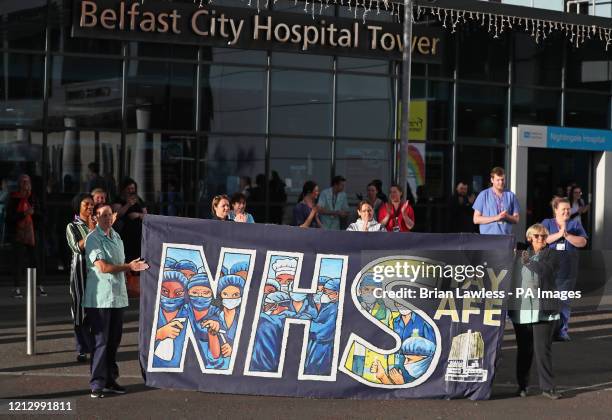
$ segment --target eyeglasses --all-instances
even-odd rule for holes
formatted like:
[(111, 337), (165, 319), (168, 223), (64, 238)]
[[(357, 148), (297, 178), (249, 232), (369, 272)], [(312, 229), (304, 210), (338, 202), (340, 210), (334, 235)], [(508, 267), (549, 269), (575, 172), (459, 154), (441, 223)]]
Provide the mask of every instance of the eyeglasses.
[(538, 239), (542, 238), (540, 239), (546, 239), (548, 235), (546, 234), (532, 234), (531, 236), (534, 238)]

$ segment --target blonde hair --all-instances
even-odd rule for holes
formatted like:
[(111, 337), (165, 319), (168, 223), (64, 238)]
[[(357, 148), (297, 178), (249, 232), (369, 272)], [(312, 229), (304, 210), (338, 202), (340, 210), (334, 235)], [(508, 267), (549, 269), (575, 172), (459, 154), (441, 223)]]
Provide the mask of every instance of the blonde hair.
[(537, 223), (528, 228), (526, 232), (526, 238), (528, 242), (530, 240), (532, 235), (538, 233), (543, 233), (547, 235), (548, 237), (549, 233), (549, 232), (547, 228), (541, 224)]
[(230, 200), (228, 196), (224, 194), (220, 195), (218, 195), (213, 198), (211, 208), (213, 216), (216, 215), (215, 209), (221, 201), (222, 200), (224, 199), (228, 201), (228, 205), (230, 201)]

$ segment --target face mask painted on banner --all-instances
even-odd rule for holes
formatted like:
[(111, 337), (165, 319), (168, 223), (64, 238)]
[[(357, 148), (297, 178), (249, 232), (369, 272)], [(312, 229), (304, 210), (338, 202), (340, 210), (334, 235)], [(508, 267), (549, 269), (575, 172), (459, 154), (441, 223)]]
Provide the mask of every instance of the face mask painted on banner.
[(321, 303), (323, 304), (327, 303), (331, 303), (332, 301), (328, 294), (323, 294), (321, 297)]
[(184, 303), (184, 298), (182, 297), (170, 298), (165, 296), (161, 296), (160, 303), (161, 306), (164, 311), (168, 312), (172, 312), (176, 311), (182, 307)]
[(360, 295), (363, 302), (367, 304), (371, 304), (375, 303), (377, 299), (376, 298), (373, 294), (370, 293), (366, 294)]
[(409, 363), (405, 363), (404, 366), (409, 375), (415, 378), (422, 376), (427, 370), (431, 361), (431, 357), (426, 357), (421, 360), (416, 362)]
[(230, 310), (235, 308), (239, 306), (241, 302), (241, 298), (227, 298), (222, 300), (222, 303), (225, 308)]
[(306, 293), (296, 292), (290, 292), (291, 299), (294, 301), (298, 301), (299, 302), (303, 301), (307, 298), (307, 294)]
[(210, 306), (212, 301), (212, 297), (190, 296), (189, 299), (191, 303), (191, 305), (195, 310), (202, 311), (208, 309)]
[(286, 293), (289, 293), (292, 287), (292, 282), (291, 282), (287, 284), (281, 284), (281, 288), (280, 290)]

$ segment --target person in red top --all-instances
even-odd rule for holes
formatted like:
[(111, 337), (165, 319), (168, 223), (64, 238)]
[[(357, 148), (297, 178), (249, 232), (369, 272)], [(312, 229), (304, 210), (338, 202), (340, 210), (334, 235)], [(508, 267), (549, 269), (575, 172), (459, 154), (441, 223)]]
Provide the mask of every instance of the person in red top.
[(414, 227), (415, 221), (414, 211), (408, 200), (407, 202), (402, 200), (403, 191), (400, 186), (396, 184), (392, 184), (390, 188), (389, 198), (389, 202), (381, 206), (378, 213), (378, 221), (390, 232), (408, 232)]

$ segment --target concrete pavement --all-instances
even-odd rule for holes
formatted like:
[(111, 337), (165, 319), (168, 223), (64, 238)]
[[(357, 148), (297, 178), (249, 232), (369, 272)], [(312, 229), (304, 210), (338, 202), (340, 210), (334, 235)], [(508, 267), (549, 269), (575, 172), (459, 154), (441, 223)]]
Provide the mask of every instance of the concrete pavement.
[[(121, 375), (119, 382), (128, 388), (128, 394), (96, 400), (89, 398), (88, 381), (88, 364), (76, 363), (70, 316), (68, 291), (66, 286), (49, 286), (49, 297), (39, 297), (38, 313), (39, 324), (36, 356), (25, 356), (25, 301), (10, 298), (10, 288), (0, 288), (0, 304), (3, 309), (0, 326), (0, 399), (44, 399), (55, 398), (74, 402), (74, 415), (80, 418), (262, 418), (321, 418), (325, 419), (354, 418), (521, 418), (609, 418), (612, 407), (612, 362), (610, 355), (612, 340), (612, 312), (580, 313), (575, 316), (571, 333), (574, 340), (569, 343), (554, 343), (555, 371), (558, 387), (565, 397), (561, 401), (550, 401), (539, 396), (536, 388), (532, 389), (533, 396), (523, 399), (515, 398), (514, 368), (515, 348), (513, 330), (507, 328), (503, 346), (503, 356), (497, 373), (492, 400), (476, 402), (463, 400), (444, 401), (436, 400), (373, 401), (309, 399), (212, 394), (196, 392), (151, 389), (144, 386), (137, 360), (138, 305), (134, 300), (127, 314), (122, 344), (118, 358)], [(538, 384), (534, 374), (532, 383)]]

